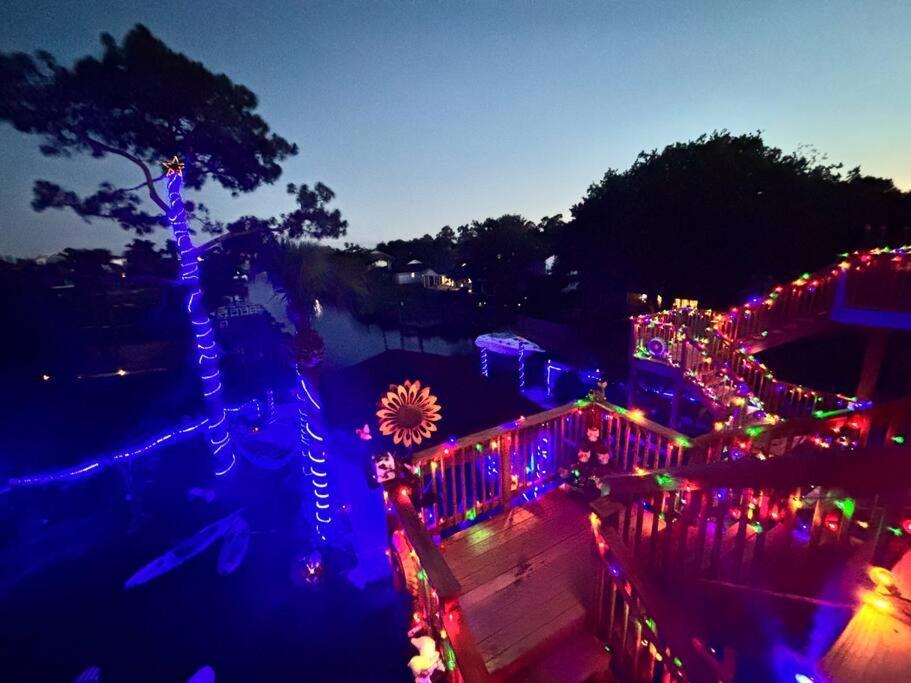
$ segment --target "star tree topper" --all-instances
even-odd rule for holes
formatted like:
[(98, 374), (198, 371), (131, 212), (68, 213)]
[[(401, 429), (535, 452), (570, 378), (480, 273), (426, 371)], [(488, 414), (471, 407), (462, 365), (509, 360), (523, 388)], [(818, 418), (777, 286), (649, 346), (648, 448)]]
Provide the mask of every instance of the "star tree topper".
[(179, 160), (178, 156), (174, 155), (172, 159), (167, 161), (161, 162), (161, 165), (165, 168), (167, 177), (176, 174), (182, 176), (182, 172), (185, 166), (185, 164)]

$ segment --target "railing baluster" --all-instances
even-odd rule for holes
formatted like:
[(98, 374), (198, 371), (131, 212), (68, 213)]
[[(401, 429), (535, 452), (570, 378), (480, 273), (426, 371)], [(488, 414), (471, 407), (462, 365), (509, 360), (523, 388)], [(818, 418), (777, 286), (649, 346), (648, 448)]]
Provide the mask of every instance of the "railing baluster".
[(709, 518), (712, 511), (713, 504), (715, 497), (711, 490), (707, 492), (703, 491), (699, 491), (697, 500), (698, 506), (698, 527), (694, 551), (693, 570), (694, 575), (698, 577), (701, 573), (702, 567), (702, 561), (705, 545)]
[(467, 514), (469, 508), (466, 483), (466, 473), (465, 471), (467, 463), (466, 453), (466, 449), (459, 449), (459, 457), (460, 461), (459, 468), (461, 488), (462, 512), (463, 516)]
[(733, 575), (735, 579), (740, 577), (745, 549), (749, 507), (752, 496), (752, 489), (742, 489), (740, 493), (740, 513), (735, 543), (734, 556), (734, 570)]
[(441, 518), (440, 513), (441, 509), (437, 483), (438, 459), (434, 458), (429, 461), (428, 465), (430, 469), (431, 487), (433, 501), (432, 506), (432, 513), (435, 526), (441, 526)]

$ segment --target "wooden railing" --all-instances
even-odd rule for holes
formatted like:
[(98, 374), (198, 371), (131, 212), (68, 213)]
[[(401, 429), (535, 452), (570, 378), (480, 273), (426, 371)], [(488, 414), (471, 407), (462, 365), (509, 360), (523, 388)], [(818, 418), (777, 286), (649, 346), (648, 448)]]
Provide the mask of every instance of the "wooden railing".
[(911, 397), (856, 410), (819, 411), (812, 416), (798, 418), (774, 425), (758, 425), (737, 429), (729, 429), (699, 436), (693, 439), (688, 461), (692, 463), (709, 463), (746, 457), (765, 459), (786, 454), (804, 443), (812, 443), (836, 450), (885, 445), (902, 441), (911, 430)]
[[(612, 478), (610, 500), (624, 508), (613, 518), (618, 537), (643, 568), (673, 576), (731, 581), (749, 581), (754, 586), (771, 577), (760, 570), (770, 562), (782, 567), (789, 566), (790, 558), (822, 543), (852, 545), (888, 537), (886, 526), (900, 524), (911, 484), (911, 462), (906, 448), (893, 445), (868, 448), (862, 455), (847, 451), (832, 453), (820, 449), (804, 451), (799, 457), (696, 465), (647, 477)], [(777, 534), (774, 556), (765, 551)], [(804, 537), (802, 542), (792, 542), (791, 533)], [(790, 592), (800, 593), (800, 585), (791, 585)], [(789, 580), (795, 578), (776, 573), (775, 578)], [(594, 504), (606, 505), (607, 498)]]
[[(846, 306), (860, 308), (903, 313), (911, 313), (911, 260), (908, 256), (911, 251), (911, 244), (902, 250), (884, 253), (878, 255), (866, 254), (860, 256), (858, 264), (848, 272), (844, 302)], [(877, 271), (876, 277), (871, 277), (870, 269)]]
[[(720, 662), (709, 655), (698, 639), (698, 621), (681, 613), (683, 609), (674, 596), (686, 580), (684, 591), (736, 591), (796, 605), (814, 605), (823, 597), (826, 607), (853, 611), (867, 564), (890, 566), (905, 550), (888, 540), (908, 515), (911, 490), (911, 459), (907, 448), (891, 445), (870, 447), (861, 453), (812, 450), (793, 458), (695, 465), (647, 476), (620, 476), (610, 479), (611, 494), (592, 503), (595, 544), (604, 561), (596, 595), (598, 633), (618, 652), (614, 655), (631, 681), (665, 680), (717, 681), (734, 679), (733, 659)], [(833, 581), (834, 557), (841, 557), (842, 581)]]
[(399, 589), (411, 593), (413, 606), (413, 625), (429, 632), (442, 650), (447, 679), (451, 683), (487, 683), (490, 678), (474, 637), (458, 604), (461, 587), (423, 523), (407, 494), (394, 496), (386, 503), (391, 521), (390, 556), (393, 560), (394, 576)]
[(528, 500), (542, 492), (557, 476), (560, 469), (570, 467), (575, 461), (584, 435), (588, 412), (593, 414), (609, 444), (614, 461), (624, 472), (683, 464), (685, 450), (689, 443), (683, 435), (644, 418), (641, 413), (601, 401), (592, 402), (585, 399), (438, 445), (415, 454), (411, 463), (419, 470), (424, 503), (421, 512), (426, 527), (433, 533), (439, 533), (468, 523), (492, 511), (505, 511), (517, 499)]
[[(745, 424), (748, 413), (755, 416), (754, 421), (761, 421), (768, 415), (788, 418), (853, 406), (857, 402), (853, 398), (778, 380), (768, 367), (724, 337), (721, 332), (706, 327), (707, 316), (699, 316), (693, 311), (681, 312), (673, 310), (655, 315), (662, 319), (634, 319), (632, 327), (632, 344), (635, 357), (679, 368), (721, 412), (719, 416), (737, 426)], [(648, 348), (649, 340), (661, 339), (667, 350), (663, 355), (652, 354)]]
[(911, 291), (911, 277), (909, 249), (905, 247), (894, 251), (874, 250), (847, 255), (840, 263), (803, 275), (789, 284), (777, 287), (765, 297), (752, 299), (742, 306), (733, 308), (716, 316), (713, 326), (726, 338), (742, 345), (761, 339), (770, 332), (796, 322), (806, 325), (814, 319), (824, 319), (831, 313), (839, 285), (845, 281), (846, 291), (845, 304), (849, 306), (907, 312)]
[(623, 673), (623, 679), (639, 683), (651, 683), (656, 680), (685, 682), (692, 681), (711, 683), (727, 680), (721, 665), (694, 642), (690, 621), (671, 603), (661, 595), (651, 579), (640, 570), (633, 556), (623, 544), (616, 528), (616, 519), (623, 506), (605, 501), (591, 516), (595, 547), (600, 557), (595, 593), (593, 622), (595, 635), (611, 649), (613, 669)]
[(767, 413), (787, 418), (810, 414), (814, 411), (821, 410), (825, 411), (845, 408), (856, 404), (855, 399), (840, 394), (812, 389), (801, 385), (778, 380), (767, 366), (722, 337), (720, 333), (714, 332), (703, 346), (700, 356), (704, 359), (711, 359), (711, 363), (716, 366), (720, 365), (720, 370), (731, 376), (735, 383), (740, 383), (747, 388), (749, 394), (758, 398)]
[(771, 329), (777, 329), (796, 320), (806, 321), (818, 317), (825, 318), (831, 310), (837, 288), (837, 274), (830, 268), (825, 272), (820, 272), (799, 278), (787, 286), (778, 286), (762, 299), (756, 298), (739, 307), (734, 307), (723, 313), (719, 313), (714, 322), (714, 327), (728, 340), (742, 340), (760, 337)]
[[(634, 318), (632, 328), (632, 355), (678, 368), (723, 412), (720, 416), (734, 426), (744, 424), (744, 405), (753, 405), (750, 411), (788, 418), (854, 406), (857, 399), (836, 393), (821, 391), (776, 379), (770, 369), (752, 356), (750, 351), (768, 347), (771, 333), (780, 343), (790, 338), (785, 329), (812, 331), (817, 323), (828, 323), (838, 299), (840, 287), (846, 289), (842, 305), (908, 313), (911, 300), (911, 249), (904, 247), (893, 251), (874, 250), (847, 255), (841, 263), (812, 273), (806, 273), (788, 285), (778, 286), (764, 297), (755, 297), (741, 306), (717, 313), (687, 308), (667, 310)], [(666, 353), (656, 354), (649, 349), (649, 342), (655, 339), (664, 342)]]

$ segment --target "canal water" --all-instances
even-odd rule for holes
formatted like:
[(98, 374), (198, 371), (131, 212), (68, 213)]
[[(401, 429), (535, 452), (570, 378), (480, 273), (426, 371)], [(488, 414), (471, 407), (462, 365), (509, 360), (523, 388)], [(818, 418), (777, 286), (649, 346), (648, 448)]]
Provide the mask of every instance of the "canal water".
[(405, 350), (418, 351), (445, 356), (466, 355), (474, 353), (473, 339), (468, 337), (452, 340), (433, 335), (419, 338), (411, 336), (403, 336), (399, 330), (385, 330), (378, 325), (368, 325), (357, 320), (350, 312), (326, 307), (320, 316), (313, 317), (312, 323), (315, 330), (323, 337), (325, 344), (325, 364), (332, 369), (349, 366), (363, 361), (388, 350)]
[[(389, 576), (372, 571), (369, 582), (349, 581), (347, 572), (327, 570), (318, 585), (308, 585), (301, 577), (300, 546), (294, 522), (301, 510), (297, 482), (288, 469), (272, 472), (245, 466), (225, 481), (213, 481), (205, 450), (196, 439), (87, 480), (57, 487), (0, 493), (0, 682), (70, 683), (89, 667), (99, 667), (101, 683), (184, 683), (203, 665), (214, 668), (217, 683), (379, 681), (411, 681), (406, 662), (415, 652), (408, 641), (409, 607), (403, 596), (393, 590)], [(148, 434), (198, 410), (193, 401), (180, 398), (193, 387), (189, 378), (165, 375), (67, 387), (38, 385), (20, 393), (19, 404), (9, 403), (0, 438), (13, 457), (1, 467), (6, 475), (72, 464), (102, 451), (129, 445), (136, 430)], [(390, 349), (419, 350), (442, 355), (472, 354), (472, 339), (448, 340), (432, 336), (419, 341), (358, 322), (349, 313), (326, 308), (313, 322), (325, 341), (327, 371), (344, 368)], [(169, 573), (129, 591), (123, 585), (134, 572), (207, 525), (239, 509), (251, 527), (249, 551), (237, 571), (224, 577), (217, 570), (218, 543)]]

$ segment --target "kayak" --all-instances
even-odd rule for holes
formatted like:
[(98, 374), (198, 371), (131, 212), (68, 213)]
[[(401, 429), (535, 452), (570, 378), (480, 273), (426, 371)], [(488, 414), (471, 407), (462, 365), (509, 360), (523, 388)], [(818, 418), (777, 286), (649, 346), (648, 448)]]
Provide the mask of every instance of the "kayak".
[(239, 567), (245, 556), (249, 545), (250, 535), (249, 524), (242, 518), (238, 518), (232, 528), (226, 535), (222, 542), (217, 561), (217, 570), (220, 576), (225, 576), (231, 574)]
[(128, 579), (124, 586), (124, 590), (128, 590), (157, 578), (171, 571), (193, 557), (201, 553), (232, 529), (241, 512), (237, 511), (202, 529), (191, 537), (183, 541), (162, 555), (156, 558), (141, 568)]

